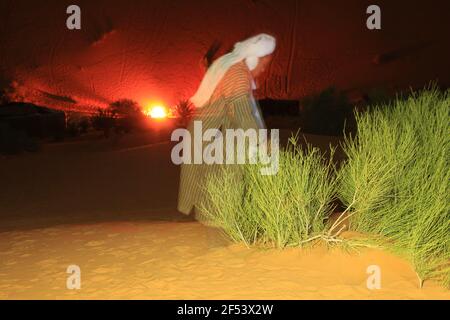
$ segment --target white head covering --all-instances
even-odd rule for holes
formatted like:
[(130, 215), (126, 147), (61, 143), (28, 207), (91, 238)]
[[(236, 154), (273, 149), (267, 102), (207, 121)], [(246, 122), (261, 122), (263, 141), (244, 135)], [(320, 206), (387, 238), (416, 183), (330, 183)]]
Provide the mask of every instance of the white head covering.
[(198, 109), (208, 102), (216, 87), (225, 74), (231, 66), (243, 60), (244, 60), (250, 70), (254, 70), (258, 64), (260, 58), (270, 54), (274, 52), (276, 45), (276, 39), (270, 35), (264, 34), (260, 34), (244, 41), (236, 43), (232, 52), (226, 54), (214, 61), (207, 71), (196, 93), (190, 100)]

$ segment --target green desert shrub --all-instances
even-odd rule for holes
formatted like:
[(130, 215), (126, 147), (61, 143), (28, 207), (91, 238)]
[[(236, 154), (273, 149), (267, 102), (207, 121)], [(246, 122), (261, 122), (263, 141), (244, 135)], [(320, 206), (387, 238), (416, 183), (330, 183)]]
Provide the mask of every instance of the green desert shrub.
[(336, 183), (335, 170), (331, 160), (326, 160), (317, 148), (309, 147), (303, 151), (296, 143), (295, 139), (291, 139), (290, 145), (279, 153), (279, 169), (277, 174), (271, 175), (262, 175), (260, 169), (266, 165), (259, 164), (249, 164), (239, 165), (238, 169), (231, 167), (235, 165), (223, 166), (218, 174), (209, 175), (205, 188), (205, 198), (201, 209), (200, 220), (208, 224), (222, 229), (226, 236), (237, 242), (243, 242), (247, 245), (261, 244), (282, 248), (288, 246), (299, 246), (312, 240), (326, 236), (326, 222), (333, 209), (332, 203), (335, 192)]
[(449, 121), (450, 91), (440, 92), (434, 88), (418, 92), (412, 92), (408, 98), (397, 99), (389, 105), (381, 105), (371, 108), (370, 112), (356, 114), (357, 132), (355, 137), (346, 137), (343, 148), (348, 158), (339, 171), (339, 198), (348, 207), (350, 228), (357, 231), (379, 235), (390, 248), (408, 258), (412, 262), (421, 284), (426, 280), (432, 278), (440, 280), (449, 286), (450, 260), (450, 132)]

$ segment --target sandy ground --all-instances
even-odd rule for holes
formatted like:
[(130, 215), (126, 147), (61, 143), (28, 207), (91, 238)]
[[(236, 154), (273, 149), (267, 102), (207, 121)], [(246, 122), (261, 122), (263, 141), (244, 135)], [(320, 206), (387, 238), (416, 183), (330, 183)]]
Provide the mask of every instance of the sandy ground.
[[(195, 222), (178, 223), (168, 222), (115, 222), (84, 225), (71, 225), (17, 232), (0, 233), (0, 298), (5, 299), (115, 299), (337, 299), (450, 299), (450, 293), (433, 283), (426, 283), (425, 288), (418, 289), (416, 276), (407, 262), (379, 250), (365, 250), (358, 253), (349, 253), (340, 249), (291, 249), (282, 251), (274, 249), (248, 249), (241, 245), (229, 244), (215, 231)], [(381, 290), (367, 290), (367, 266), (376, 264), (381, 268)], [(78, 265), (81, 270), (81, 290), (68, 290), (66, 286), (68, 265)]]
[[(42, 153), (0, 158), (0, 299), (111, 299), (231, 299), (450, 299), (450, 293), (433, 282), (426, 282), (424, 289), (419, 289), (415, 273), (406, 261), (380, 250), (366, 249), (359, 252), (323, 248), (278, 250), (272, 249), (248, 249), (244, 246), (229, 243), (218, 231), (192, 221), (182, 221), (183, 217), (175, 210), (179, 169), (170, 163), (170, 145), (166, 143), (145, 145), (135, 137), (113, 144), (101, 140), (44, 146)], [(381, 267), (381, 290), (369, 290), (365, 284), (369, 275), (365, 272), (370, 264)], [(81, 269), (81, 290), (69, 290), (66, 286), (68, 265), (78, 265)]]

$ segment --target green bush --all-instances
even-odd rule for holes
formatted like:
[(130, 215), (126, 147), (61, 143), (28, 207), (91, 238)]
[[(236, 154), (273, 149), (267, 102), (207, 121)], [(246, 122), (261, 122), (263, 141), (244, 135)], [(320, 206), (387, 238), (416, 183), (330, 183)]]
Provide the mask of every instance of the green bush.
[(291, 139), (290, 145), (285, 150), (281, 150), (279, 156), (279, 172), (274, 175), (262, 175), (260, 169), (265, 165), (257, 164), (251, 164), (223, 166), (219, 172), (208, 177), (205, 189), (205, 198), (201, 207), (200, 220), (208, 224), (222, 229), (225, 234), (234, 241), (243, 242), (247, 245), (262, 244), (282, 248), (288, 246), (298, 246), (306, 243), (314, 239), (327, 237), (326, 221), (333, 210), (332, 203), (335, 192), (336, 182), (333, 163), (329, 160), (325, 160), (318, 149), (310, 147), (305, 151), (296, 145), (295, 139)]
[(371, 108), (371, 112), (355, 114), (358, 128), (356, 137), (346, 137), (343, 147), (348, 159), (341, 168), (339, 175), (339, 198), (347, 206), (350, 213), (350, 229), (382, 236), (386, 245), (411, 260), (422, 286), (423, 281), (432, 278), (440, 280), (449, 286), (450, 262), (450, 134), (449, 120), (450, 90), (443, 93), (434, 88), (416, 93), (414, 92), (406, 99), (398, 99), (389, 105), (381, 105)]

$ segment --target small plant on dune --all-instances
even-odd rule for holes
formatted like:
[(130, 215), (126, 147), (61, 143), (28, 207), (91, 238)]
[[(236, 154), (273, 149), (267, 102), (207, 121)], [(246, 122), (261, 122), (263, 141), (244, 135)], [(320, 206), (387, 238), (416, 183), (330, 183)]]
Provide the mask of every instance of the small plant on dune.
[(189, 122), (192, 118), (194, 114), (195, 109), (192, 103), (188, 100), (181, 100), (174, 108), (174, 112), (176, 117), (178, 118), (179, 124), (180, 126), (185, 127), (187, 126)]
[(370, 112), (356, 115), (358, 129), (356, 137), (346, 137), (343, 147), (348, 159), (341, 169), (339, 175), (340, 184), (339, 197), (348, 208), (350, 229), (382, 236), (389, 247), (410, 260), (415, 268), (421, 286), (425, 280), (433, 278), (441, 280), (444, 285), (449, 286), (450, 262), (450, 168), (449, 164), (450, 154), (449, 116), (450, 92), (441, 93), (434, 88), (417, 93), (413, 92), (407, 99), (398, 99), (389, 106), (382, 105), (371, 108)]
[(297, 146), (294, 137), (286, 149), (279, 152), (279, 172), (274, 175), (262, 175), (260, 170), (262, 166), (258, 164), (248, 164), (240, 165), (239, 170), (225, 165), (218, 174), (208, 176), (205, 190), (205, 198), (201, 210), (200, 219), (208, 224), (222, 229), (226, 236), (237, 242), (243, 242), (248, 246), (255, 244), (263, 244), (281, 248), (289, 246), (300, 246), (316, 239), (335, 240), (338, 230), (331, 234), (328, 229), (326, 222), (333, 209), (332, 203), (335, 192), (336, 181), (333, 163), (329, 160), (325, 160), (318, 149), (309, 147), (306, 151)]

